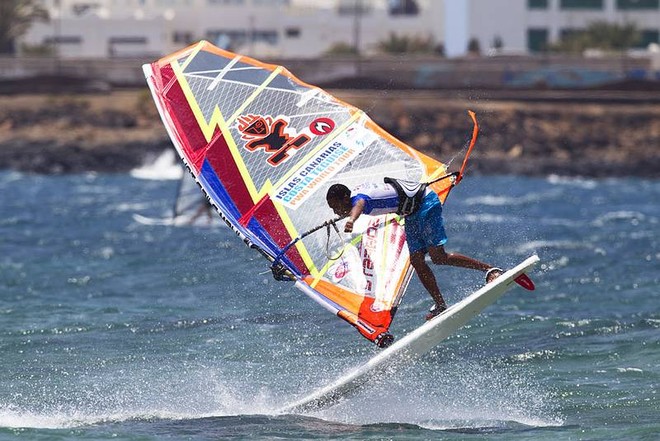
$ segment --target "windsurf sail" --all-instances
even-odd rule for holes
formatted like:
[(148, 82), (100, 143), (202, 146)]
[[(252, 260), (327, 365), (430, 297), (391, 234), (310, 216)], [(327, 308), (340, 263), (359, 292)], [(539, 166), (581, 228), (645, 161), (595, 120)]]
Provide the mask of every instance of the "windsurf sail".
[(361, 216), (355, 224), (352, 235), (344, 234), (341, 220), (335, 219), (325, 199), (327, 189), (337, 182), (352, 187), (367, 181), (382, 182), (385, 177), (422, 182), (433, 182), (430, 186), (443, 201), (459, 175), (447, 173), (447, 166), (399, 141), (374, 123), (363, 111), (337, 99), (318, 87), (304, 83), (282, 67), (263, 63), (248, 57), (222, 50), (205, 41), (200, 42), (142, 67), (163, 122), (179, 154), (222, 217), (247, 245), (257, 250), (270, 261), (276, 277), (294, 281), (296, 287), (327, 309), (355, 327), (363, 336), (380, 345), (392, 340), (388, 329), (412, 275), (404, 229), (404, 219), (395, 215)]
[(173, 218), (186, 218), (193, 219), (193, 217), (199, 214), (200, 208), (204, 208), (207, 203), (206, 199), (195, 179), (191, 177), (185, 170), (181, 179), (180, 179), (173, 207)]

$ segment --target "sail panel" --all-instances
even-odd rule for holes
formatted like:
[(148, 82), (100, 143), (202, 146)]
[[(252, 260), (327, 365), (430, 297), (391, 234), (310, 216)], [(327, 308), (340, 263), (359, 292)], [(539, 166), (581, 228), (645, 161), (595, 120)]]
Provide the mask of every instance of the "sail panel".
[(192, 218), (202, 205), (206, 203), (204, 195), (200, 190), (199, 186), (194, 179), (191, 178), (190, 174), (184, 171), (183, 175), (179, 183), (173, 209), (173, 218), (184, 217)]

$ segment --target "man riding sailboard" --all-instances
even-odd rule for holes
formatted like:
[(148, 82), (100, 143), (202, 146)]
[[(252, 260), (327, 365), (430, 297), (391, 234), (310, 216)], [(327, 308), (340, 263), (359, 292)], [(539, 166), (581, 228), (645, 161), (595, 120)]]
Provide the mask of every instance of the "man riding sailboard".
[[(422, 284), (435, 301), (425, 318), (429, 320), (445, 311), (447, 307), (432, 271), (425, 259), (426, 253), (430, 255), (432, 262), (437, 265), (447, 265), (479, 270), (486, 272), (486, 281), (490, 282), (502, 273), (502, 270), (462, 254), (445, 252), (444, 245), (447, 241), (442, 214), (442, 205), (436, 194), (423, 185), (417, 184), (412, 194), (406, 193), (403, 183), (390, 179), (382, 183), (366, 183), (358, 186), (352, 192), (344, 184), (335, 184), (329, 188), (326, 198), (329, 205), (337, 215), (348, 216), (344, 230), (347, 234), (352, 232), (354, 223), (362, 214), (375, 215), (394, 213), (406, 216), (405, 223), (406, 240), (410, 255), (410, 261)], [(406, 201), (409, 209), (405, 211)]]
[[(203, 41), (142, 67), (154, 99), (171, 139), (181, 157), (215, 209), (244, 242), (271, 262), (271, 268), (276, 279), (293, 281), (297, 288), (328, 310), (356, 328), (366, 338), (382, 347), (392, 342), (389, 327), (415, 269), (434, 301), (431, 318), (447, 307), (424, 257), (427, 252), (434, 263), (459, 266), (488, 272), (488, 281), (502, 272), (483, 262), (444, 250), (445, 237), (441, 209), (452, 187), (461, 181), (467, 160), (476, 142), (478, 127), (475, 115), (470, 111), (474, 129), (460, 172), (447, 173), (447, 165), (417, 151), (380, 128), (363, 111), (292, 75), (284, 68), (220, 49)], [(328, 203), (340, 218), (326, 220), (329, 214)], [(345, 216), (350, 216), (342, 230), (339, 224)], [(415, 192), (414, 185), (423, 183)]]

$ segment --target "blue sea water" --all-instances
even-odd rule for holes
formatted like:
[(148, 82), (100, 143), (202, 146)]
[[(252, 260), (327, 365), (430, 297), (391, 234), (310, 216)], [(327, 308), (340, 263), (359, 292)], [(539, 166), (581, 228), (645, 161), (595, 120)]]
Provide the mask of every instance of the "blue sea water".
[[(302, 415), (280, 414), (278, 409), (341, 376), (379, 350), (285, 282), (274, 282), (263, 259), (226, 228), (149, 226), (134, 222), (133, 213), (159, 217), (169, 211), (176, 189), (175, 181), (145, 181), (122, 175), (41, 176), (2, 171), (0, 183), (0, 439), (78, 440), (235, 439), (658, 440), (660, 429), (660, 182), (636, 179), (598, 180), (558, 178), (470, 177), (454, 190), (445, 209), (450, 251), (460, 251), (506, 268), (537, 252), (542, 261), (534, 273), (537, 291), (513, 290), (421, 360), (397, 367), (350, 399), (328, 409)], [(431, 300), (414, 279), (391, 330), (399, 337), (419, 326)], [(458, 301), (483, 284), (483, 274), (462, 269), (434, 268), (448, 302)]]

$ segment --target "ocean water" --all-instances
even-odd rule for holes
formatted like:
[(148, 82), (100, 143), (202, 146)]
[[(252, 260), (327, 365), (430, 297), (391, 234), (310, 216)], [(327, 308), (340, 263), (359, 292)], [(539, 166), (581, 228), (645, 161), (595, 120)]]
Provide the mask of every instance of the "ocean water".
[[(355, 396), (329, 409), (306, 414), (280, 414), (277, 409), (332, 381), (377, 353), (378, 349), (287, 283), (273, 281), (266, 262), (223, 227), (145, 226), (133, 220), (133, 213), (157, 217), (167, 214), (177, 187), (174, 181), (141, 180), (127, 175), (44, 176), (2, 171), (0, 183), (0, 439), (75, 440), (239, 439), (658, 440), (660, 431), (660, 182), (635, 179), (599, 180), (559, 178), (468, 177), (451, 195), (445, 214), (449, 237), (447, 248), (508, 268), (536, 252), (542, 260), (533, 275), (538, 289), (532, 293), (515, 288), (427, 356), (391, 370), (383, 380), (368, 385)], [(431, 300), (414, 279), (391, 329), (400, 337), (420, 325)], [(482, 274), (462, 269), (434, 267), (447, 301), (457, 302), (484, 283)]]

